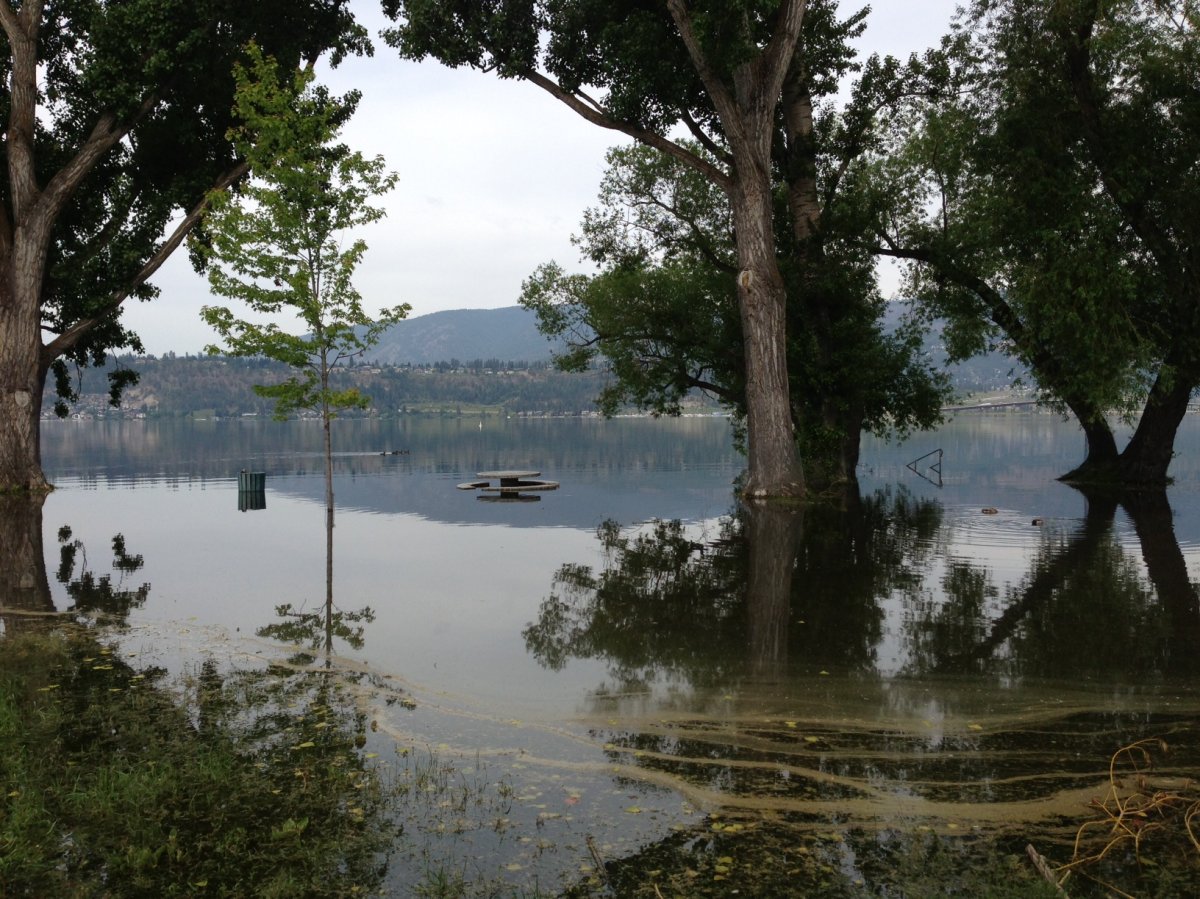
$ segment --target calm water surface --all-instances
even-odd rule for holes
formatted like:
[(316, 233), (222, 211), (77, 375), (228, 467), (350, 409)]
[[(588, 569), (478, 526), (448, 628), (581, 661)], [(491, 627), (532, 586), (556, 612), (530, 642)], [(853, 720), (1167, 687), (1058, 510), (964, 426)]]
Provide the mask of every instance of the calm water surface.
[[(901, 445), (867, 441), (858, 500), (763, 516), (738, 512), (730, 487), (743, 466), (724, 420), (424, 420), (336, 423), (335, 601), (341, 611), (374, 610), (360, 648), (337, 645), (342, 664), (372, 671), (407, 701), (374, 708), (383, 734), (488, 757), (515, 779), (527, 810), (568, 848), (535, 857), (528, 846), (479, 837), (469, 852), (551, 879), (569, 879), (585, 833), (602, 833), (606, 853), (632, 855), (707, 812), (883, 828), (908, 820), (944, 833), (984, 828), (1054, 828), (1081, 811), (1120, 744), (1153, 734), (1179, 747), (1166, 773), (1196, 772), (1200, 671), (1200, 425), (1185, 421), (1169, 491), (1120, 502), (1087, 496), (1054, 480), (1080, 460), (1084, 441), (1075, 426), (1044, 414), (967, 416)], [(61, 611), (74, 602), (54, 575), (63, 545), (75, 541), (103, 568), (115, 534), (144, 564), (114, 578), (150, 586), (146, 601), (130, 613), (126, 650), (176, 669), (220, 648), (235, 661), (271, 651), (254, 632), (279, 620), (277, 605), (317, 611), (325, 596), (325, 544), (319, 427), (308, 422), (56, 423), (45, 426), (45, 468), (57, 488), (43, 507), (44, 549), (52, 602)], [(529, 468), (563, 485), (527, 503), (491, 503), (454, 485), (497, 468)], [(240, 512), (236, 476), (241, 469), (267, 472), (266, 509)], [(940, 447), (943, 470), (919, 476), (905, 464)], [(841, 864), (854, 877), (853, 852)]]

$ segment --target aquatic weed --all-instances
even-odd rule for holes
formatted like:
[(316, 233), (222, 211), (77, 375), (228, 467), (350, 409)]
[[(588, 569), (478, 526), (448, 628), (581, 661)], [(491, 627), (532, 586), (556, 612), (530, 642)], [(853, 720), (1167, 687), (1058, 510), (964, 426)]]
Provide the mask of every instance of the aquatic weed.
[(1115, 883), (1142, 893), (1149, 887), (1155, 895), (1191, 894), (1200, 884), (1200, 789), (1189, 777), (1173, 782), (1168, 778), (1150, 776), (1157, 757), (1166, 755), (1170, 748), (1165, 740), (1157, 737), (1141, 739), (1121, 747), (1110, 756), (1105, 794), (1087, 804), (1097, 815), (1079, 825), (1075, 837), (1071, 861), (1056, 869), (1063, 873), (1059, 882), (1065, 884), (1071, 875), (1077, 872), (1117, 895), (1131, 895)]

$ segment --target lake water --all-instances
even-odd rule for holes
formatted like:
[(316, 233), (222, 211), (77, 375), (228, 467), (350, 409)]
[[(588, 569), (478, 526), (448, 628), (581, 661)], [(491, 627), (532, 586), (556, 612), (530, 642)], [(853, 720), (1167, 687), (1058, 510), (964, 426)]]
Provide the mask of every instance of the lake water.
[[(342, 613), (371, 608), (359, 646), (336, 642), (337, 666), (372, 675), (360, 698), (386, 739), (477, 760), (514, 787), (512, 819), (537, 828), (534, 841), (481, 830), (444, 850), (480, 874), (522, 886), (571, 884), (593, 859), (648, 859), (678, 833), (775, 832), (785, 824), (815, 835), (839, 828), (831, 875), (847, 889), (871, 879), (869, 855), (892, 828), (1041, 839), (1064, 854), (1088, 800), (1105, 786), (1110, 755), (1135, 739), (1164, 738), (1175, 750), (1157, 769), (1164, 778), (1196, 774), (1200, 760), (1200, 425), (1188, 417), (1168, 492), (1117, 501), (1083, 494), (1054, 480), (1080, 460), (1084, 441), (1075, 426), (1045, 414), (969, 415), (901, 444), (866, 441), (856, 501), (819, 503), (799, 512), (750, 515), (737, 509), (731, 486), (743, 466), (724, 419), (416, 419), (335, 423), (334, 598)], [(58, 576), (64, 546), (76, 546), (120, 588), (150, 587), (127, 614), (119, 646), (131, 658), (179, 672), (214, 654), (233, 667), (280, 654), (259, 630), (286, 622), (276, 607), (316, 613), (324, 604), (326, 563), (319, 425), (237, 422), (53, 422), (44, 427), (44, 466), (56, 488), (41, 512), (49, 600), (59, 612), (78, 602)], [(526, 502), (494, 502), (455, 487), (483, 470), (526, 468), (562, 485)], [(238, 471), (266, 472), (265, 508), (239, 512)], [(140, 566), (108, 563), (115, 534)], [(906, 464), (940, 448), (940, 472)], [(412, 877), (395, 865), (387, 883), (400, 892)]]

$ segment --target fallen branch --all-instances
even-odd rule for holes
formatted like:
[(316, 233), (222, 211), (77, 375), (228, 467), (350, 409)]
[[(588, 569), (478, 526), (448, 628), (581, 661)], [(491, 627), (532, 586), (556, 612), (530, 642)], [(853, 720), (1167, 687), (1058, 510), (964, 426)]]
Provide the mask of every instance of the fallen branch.
[(1026, 854), (1030, 859), (1035, 868), (1045, 880), (1054, 885), (1058, 893), (1066, 898), (1068, 895), (1059, 880), (1054, 871), (1046, 860), (1035, 848), (1032, 844), (1027, 844), (1026, 849)]

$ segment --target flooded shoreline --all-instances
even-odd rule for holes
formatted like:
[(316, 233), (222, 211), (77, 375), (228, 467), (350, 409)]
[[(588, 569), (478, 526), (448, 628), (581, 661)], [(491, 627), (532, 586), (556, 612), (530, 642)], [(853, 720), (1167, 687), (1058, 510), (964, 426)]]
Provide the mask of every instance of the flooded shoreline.
[[(947, 468), (944, 489), (902, 474), (908, 448), (876, 445), (864, 459), (863, 488), (851, 501), (762, 517), (736, 507), (729, 486), (738, 464), (718, 421), (537, 424), (495, 434), (437, 429), (410, 433), (415, 453), (395, 458), (351, 454), (339, 461), (334, 603), (325, 610), (322, 519), (299, 444), (271, 449), (285, 469), (268, 475), (265, 509), (238, 512), (235, 481), (161, 474), (186, 471), (191, 427), (142, 430), (155, 441), (126, 453), (129, 432), (111, 428), (105, 452), (75, 455), (43, 508), (6, 504), (0, 541), (5, 563), (0, 607), (14, 720), (56, 720), (63, 735), (77, 726), (60, 711), (81, 689), (100, 717), (130, 716), (140, 690), (164, 717), (159, 754), (191, 759), (210, 734), (252, 768), (227, 768), (246, 796), (306, 798), (285, 776), (322, 788), (323, 812), (340, 827), (373, 820), (354, 881), (366, 894), (472, 896), (749, 895), (926, 895), (937, 877), (947, 890), (1035, 896), (1039, 880), (1023, 849), (1029, 842), (1062, 874), (1072, 871), (1071, 896), (1103, 894), (1072, 862), (1103, 842), (1106, 813), (1144, 801), (1165, 824), (1136, 845), (1114, 844), (1094, 871), (1137, 895), (1191, 895), (1199, 881), (1187, 827), (1171, 816), (1191, 807), (1200, 757), (1200, 678), (1194, 649), (1200, 629), (1200, 520), (1188, 477), (1162, 496), (1117, 500), (1082, 495), (1035, 474), (1071, 452), (1075, 434), (1038, 416), (1025, 436), (980, 425), (938, 434), (959, 465), (976, 456), (982, 469)], [(535, 455), (556, 459), (562, 489), (538, 503), (497, 508), (453, 489), (471, 469), (531, 464)], [(175, 885), (198, 857), (174, 854), (167, 827), (138, 870)], [(293, 805), (264, 825), (267, 842), (285, 841), (305, 816)], [(81, 745), (75, 761), (109, 777), (112, 760)], [(54, 854), (50, 856), (82, 876), (100, 863)], [(330, 754), (319, 770), (296, 762), (324, 745)], [(373, 813), (344, 790), (378, 796)], [(56, 774), (10, 767), (8, 779)], [(230, 876), (213, 856), (212, 883)], [(379, 441), (367, 428), (351, 440)]]

